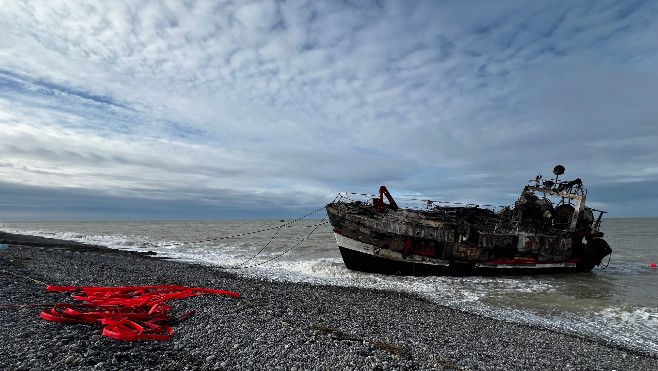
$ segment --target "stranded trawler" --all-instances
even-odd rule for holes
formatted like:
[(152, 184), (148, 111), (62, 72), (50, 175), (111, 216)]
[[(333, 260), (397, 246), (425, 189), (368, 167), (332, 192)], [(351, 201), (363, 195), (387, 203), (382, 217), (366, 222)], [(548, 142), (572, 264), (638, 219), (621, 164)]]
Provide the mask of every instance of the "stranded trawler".
[(376, 273), (406, 275), (474, 275), (582, 272), (590, 271), (612, 252), (600, 229), (603, 212), (585, 206), (587, 192), (580, 179), (569, 181), (557, 181), (564, 172), (564, 167), (559, 165), (554, 168), (555, 179), (543, 181), (541, 175), (525, 187), (516, 203), (497, 212), (477, 206), (436, 206), (436, 202), (426, 201), (424, 209), (399, 207), (384, 185), (380, 187), (379, 196), (372, 196), (366, 201), (355, 201), (342, 194), (326, 208), (344, 263), (351, 270)]

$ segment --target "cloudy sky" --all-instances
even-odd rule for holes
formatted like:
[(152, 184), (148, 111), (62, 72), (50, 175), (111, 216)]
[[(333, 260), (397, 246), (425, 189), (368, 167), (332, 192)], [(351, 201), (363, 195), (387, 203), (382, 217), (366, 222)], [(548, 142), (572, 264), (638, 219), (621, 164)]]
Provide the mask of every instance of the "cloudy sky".
[(318, 0), (268, 1), (0, 1), (0, 220), (103, 219), (278, 218), (299, 216), (323, 206), (342, 191), (374, 193), (383, 183), (396, 195), (422, 196), (429, 199), (502, 205), (513, 203), (524, 184), (541, 172), (547, 178), (557, 163), (567, 167), (563, 179), (582, 178), (589, 191), (589, 203), (617, 217), (658, 215), (658, 1), (359, 1)]

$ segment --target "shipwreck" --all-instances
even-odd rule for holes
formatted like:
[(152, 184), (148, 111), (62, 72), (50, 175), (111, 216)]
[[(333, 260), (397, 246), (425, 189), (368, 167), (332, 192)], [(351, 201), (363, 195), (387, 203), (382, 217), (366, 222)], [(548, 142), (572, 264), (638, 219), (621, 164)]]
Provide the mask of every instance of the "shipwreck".
[(587, 191), (581, 179), (558, 181), (565, 169), (560, 164), (554, 168), (555, 179), (544, 180), (539, 176), (524, 187), (517, 201), (512, 205), (496, 211), (479, 205), (454, 205), (425, 200), (422, 207), (399, 207), (385, 186), (380, 186), (379, 195), (368, 196), (363, 200), (352, 200), (354, 193), (339, 195), (326, 209), (344, 263), (348, 269), (366, 272), (403, 275), (478, 275), (589, 272), (613, 252), (603, 237), (601, 222), (604, 212), (586, 206)]

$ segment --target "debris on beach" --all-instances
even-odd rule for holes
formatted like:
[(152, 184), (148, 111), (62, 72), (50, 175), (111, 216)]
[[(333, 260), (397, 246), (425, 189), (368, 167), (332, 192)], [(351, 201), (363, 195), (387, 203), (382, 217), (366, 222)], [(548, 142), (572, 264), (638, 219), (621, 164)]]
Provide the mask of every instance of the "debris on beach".
[(113, 339), (130, 341), (145, 340), (169, 340), (173, 334), (172, 324), (177, 323), (193, 315), (194, 311), (189, 312), (178, 318), (173, 317), (169, 314), (172, 307), (164, 303), (167, 301), (203, 295), (221, 295), (239, 298), (241, 294), (231, 291), (203, 288), (193, 288), (177, 285), (145, 286), (102, 287), (90, 286), (61, 286), (51, 285), (46, 288), (50, 292), (70, 292), (73, 298), (86, 304), (77, 304), (61, 303), (57, 304), (51, 309), (44, 310), (39, 316), (45, 320), (62, 323), (102, 325), (103, 329), (102, 334)]

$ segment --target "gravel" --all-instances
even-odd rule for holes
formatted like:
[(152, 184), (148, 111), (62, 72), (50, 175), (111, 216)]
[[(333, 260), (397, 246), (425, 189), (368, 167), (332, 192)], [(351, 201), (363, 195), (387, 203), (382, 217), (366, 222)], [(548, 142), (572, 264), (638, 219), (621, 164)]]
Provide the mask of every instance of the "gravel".
[[(0, 252), (0, 370), (284, 370), (623, 370), (658, 370), (658, 359), (650, 355), (550, 330), (481, 317), (444, 307), (415, 296), (396, 292), (268, 281), (239, 277), (217, 268), (152, 257), (147, 253), (131, 253), (100, 247), (0, 232), (0, 242), (11, 245)], [(179, 315), (193, 309), (197, 311), (193, 317), (175, 326), (172, 340), (127, 342), (114, 340), (101, 335), (101, 328), (87, 325), (68, 325), (48, 322), (38, 317), (42, 307), (17, 305), (74, 302), (67, 294), (46, 292), (45, 284), (95, 286), (176, 284), (238, 291), (243, 297), (239, 299), (214, 296), (202, 296), (169, 302)]]

